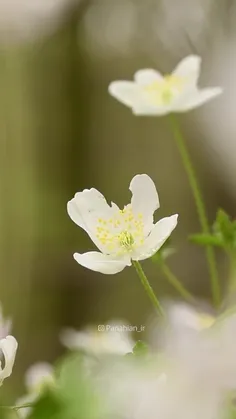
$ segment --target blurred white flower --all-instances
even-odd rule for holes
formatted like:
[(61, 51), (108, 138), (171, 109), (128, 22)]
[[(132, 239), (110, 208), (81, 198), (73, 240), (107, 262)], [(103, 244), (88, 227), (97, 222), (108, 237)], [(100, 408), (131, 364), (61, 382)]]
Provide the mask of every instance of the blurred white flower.
[(219, 322), (214, 318), (207, 314), (201, 315), (190, 308), (173, 306), (170, 310), (169, 317), (169, 321), (168, 328), (164, 326), (164, 333), (159, 326), (160, 335), (160, 339), (163, 339), (162, 344), (163, 349), (169, 358), (173, 360), (181, 371), (193, 377), (196, 383), (201, 382), (207, 387), (220, 391), (236, 390), (236, 360), (235, 356), (236, 350), (236, 315), (232, 315)]
[(157, 71), (150, 69), (139, 70), (134, 76), (134, 81), (114, 81), (109, 86), (109, 93), (122, 103), (131, 108), (134, 114), (139, 115), (157, 115), (159, 116), (168, 114), (172, 112), (185, 112), (200, 106), (215, 97), (222, 93), (222, 89), (218, 87), (199, 89), (197, 84), (200, 73), (201, 58), (197, 56), (191, 55), (182, 60), (173, 71), (171, 75), (164, 76)]
[(151, 419), (158, 418), (162, 419), (157, 408), (161, 402), (161, 398), (165, 391), (166, 386), (168, 382), (168, 376), (160, 370), (160, 366), (156, 360), (148, 360), (137, 357), (138, 358), (130, 357), (122, 358), (120, 361), (116, 360), (103, 366), (98, 376), (97, 383), (101, 393), (104, 392), (104, 398), (110, 412), (110, 417), (116, 417), (116, 412), (119, 412), (119, 418), (125, 418), (140, 419), (147, 418)]
[(176, 226), (177, 222), (177, 215), (170, 216), (162, 219), (155, 224), (153, 222), (153, 213), (159, 206), (159, 200), (155, 185), (148, 175), (136, 175), (132, 180), (129, 188), (133, 195), (130, 204), (126, 206), (121, 211), (115, 203), (108, 205), (103, 195), (94, 188), (77, 193), (73, 199), (67, 204), (68, 213), (72, 220), (79, 226), (84, 229), (101, 252), (91, 252), (83, 254), (75, 253), (74, 257), (77, 262), (86, 268), (106, 274), (114, 274), (121, 271), (127, 266), (131, 265), (132, 260), (143, 260), (150, 257), (158, 251)]
[[(236, 389), (236, 360), (235, 356), (236, 346), (236, 315), (228, 318), (224, 321), (212, 323), (212, 318), (206, 317), (207, 321), (202, 329), (197, 320), (200, 314), (189, 306), (173, 307), (173, 310), (166, 317), (159, 326), (159, 335), (157, 339), (158, 351), (150, 353), (148, 357), (136, 357), (130, 356), (103, 366), (97, 381), (99, 389), (106, 389), (106, 396), (110, 411), (110, 417), (114, 416), (118, 410), (121, 418), (142, 419), (146, 416), (150, 419), (168, 419), (172, 418), (179, 419), (222, 419), (226, 417), (230, 392)], [(162, 328), (165, 329), (165, 339), (162, 343), (163, 333)]]
[[(97, 355), (102, 354), (112, 354), (123, 355), (131, 352), (134, 346), (134, 342), (131, 337), (129, 332), (125, 331), (120, 332), (116, 330), (116, 326), (113, 331), (112, 322), (109, 325), (109, 330), (99, 331), (98, 332), (98, 328), (92, 327), (88, 328), (83, 331), (78, 331), (74, 329), (70, 328), (65, 329), (61, 332), (60, 339), (64, 346), (71, 350), (80, 350)], [(122, 326), (120, 322), (117, 322), (113, 324), (118, 327), (119, 323)]]
[(64, 14), (69, 7), (80, 0), (11, 0), (0, 0), (0, 42), (5, 41), (19, 41), (19, 39), (30, 38), (34, 37), (35, 35), (39, 35), (47, 33), (53, 30), (55, 26), (59, 23)]
[[(15, 406), (20, 406), (36, 402), (40, 395), (43, 390), (48, 386), (53, 386), (55, 381), (54, 380), (54, 376), (53, 367), (48, 363), (44, 362), (40, 362), (31, 366), (26, 373), (25, 378), (25, 383), (27, 391), (27, 394), (18, 399)], [(18, 413), (21, 418), (25, 418), (29, 416), (32, 410), (32, 407), (27, 407), (18, 409)]]
[[(13, 336), (9, 335), (4, 338), (0, 339), (0, 352), (2, 355), (4, 361), (0, 360), (0, 384), (1, 386), (4, 380), (4, 379), (10, 376), (12, 372), (13, 367), (15, 360), (16, 353), (18, 345), (18, 344), (16, 340)], [(4, 367), (3, 365), (4, 362)]]
[(179, 304), (174, 304), (170, 305), (168, 310), (167, 310), (169, 321), (172, 327), (178, 328), (185, 328), (183, 329), (189, 328), (198, 331), (205, 329), (212, 326), (216, 322), (216, 318), (208, 313), (195, 309), (189, 305), (184, 303)]

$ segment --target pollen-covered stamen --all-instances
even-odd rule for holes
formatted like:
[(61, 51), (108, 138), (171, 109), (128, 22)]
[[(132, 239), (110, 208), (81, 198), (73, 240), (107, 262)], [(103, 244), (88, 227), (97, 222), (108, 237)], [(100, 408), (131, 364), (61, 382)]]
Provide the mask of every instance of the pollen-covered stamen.
[(184, 81), (182, 78), (172, 75), (168, 75), (166, 76), (162, 78), (164, 79), (157, 80), (154, 82), (150, 84), (145, 87), (145, 90), (148, 94), (149, 98), (153, 104), (158, 105), (167, 105), (171, 103), (174, 98), (176, 94), (180, 93), (183, 87)]
[(120, 243), (121, 247), (122, 247), (129, 251), (132, 250), (132, 246), (134, 245), (134, 239), (131, 233), (127, 231), (123, 231), (118, 235), (118, 239)]
[(118, 254), (132, 251), (139, 246), (143, 244), (144, 240), (144, 229), (143, 216), (141, 213), (133, 215), (132, 207), (129, 205), (122, 210), (120, 210), (114, 213), (113, 217), (108, 219), (98, 218), (97, 223), (96, 232), (96, 236), (99, 241), (106, 249), (108, 253), (114, 253)]

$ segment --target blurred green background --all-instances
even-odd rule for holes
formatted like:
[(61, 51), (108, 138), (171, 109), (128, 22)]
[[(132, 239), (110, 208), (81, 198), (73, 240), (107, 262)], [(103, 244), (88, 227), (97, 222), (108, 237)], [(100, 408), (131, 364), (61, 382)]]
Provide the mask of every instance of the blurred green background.
[[(14, 333), (20, 344), (13, 376), (4, 385), (4, 392), (14, 393), (21, 384), (24, 372), (29, 365), (38, 360), (52, 361), (64, 351), (59, 342), (58, 335), (63, 326), (82, 328), (88, 323), (101, 324), (115, 318), (124, 319), (132, 324), (145, 324), (150, 314), (150, 305), (133, 270), (128, 269), (114, 276), (106, 276), (83, 269), (73, 260), (72, 253), (92, 250), (92, 244), (84, 232), (69, 219), (66, 210), (66, 203), (76, 192), (85, 188), (96, 187), (110, 200), (122, 206), (129, 201), (128, 183), (136, 173), (147, 173), (155, 181), (161, 201), (158, 217), (179, 212), (179, 225), (172, 237), (178, 252), (170, 259), (170, 265), (191, 291), (200, 298), (209, 298), (210, 294), (204, 251), (188, 243), (187, 234), (200, 231), (192, 196), (169, 127), (167, 118), (136, 118), (124, 107), (109, 96), (107, 90), (108, 84), (114, 79), (131, 79), (136, 69), (154, 67), (169, 73), (181, 58), (195, 52), (203, 57), (203, 70), (200, 83), (204, 85), (223, 85), (228, 60), (224, 57), (225, 67), (219, 67), (219, 57), (234, 40), (234, 27), (235, 5), (231, 2), (168, 0), (104, 0), (64, 1), (65, 5), (58, 13), (56, 0), (50, 1), (55, 7), (48, 16), (36, 10), (30, 15), (30, 1), (20, 0), (18, 13), (14, 13), (14, 2), (0, 4), (0, 131), (1, 146), (0, 159), (1, 177), (0, 233), (1, 253), (0, 298), (6, 313), (13, 318)], [(217, 207), (223, 207), (235, 216), (233, 184), (227, 170), (234, 167), (234, 144), (227, 144), (228, 132), (224, 131), (223, 142), (219, 125), (228, 126), (225, 100), (218, 99), (202, 108), (180, 117), (180, 123), (191, 151), (206, 200), (210, 221), (214, 220)], [(146, 260), (144, 267), (156, 292), (164, 298), (176, 295), (153, 264)], [(218, 254), (219, 268), (223, 279), (227, 272), (227, 267), (223, 258)], [(234, 114), (229, 137), (234, 138)], [(32, 18), (30, 32), (28, 25)]]

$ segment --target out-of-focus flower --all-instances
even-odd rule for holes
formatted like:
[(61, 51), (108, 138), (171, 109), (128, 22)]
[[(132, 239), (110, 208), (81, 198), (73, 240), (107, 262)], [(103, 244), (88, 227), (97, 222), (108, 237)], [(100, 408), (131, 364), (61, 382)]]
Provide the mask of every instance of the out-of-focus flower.
[(0, 306), (0, 353), (1, 357), (0, 366), (0, 385), (2, 385), (4, 379), (10, 376), (12, 372), (13, 367), (15, 360), (16, 353), (18, 345), (16, 339), (12, 336), (10, 334), (12, 324), (10, 319), (4, 319), (1, 304)]
[(43, 35), (52, 31), (62, 19), (64, 14), (69, 7), (80, 0), (32, 0), (34, 1), (26, 0), (1, 0), (0, 5), (0, 42), (7, 42), (12, 41), (17, 42), (21, 39), (30, 39), (33, 37)]
[(134, 114), (139, 115), (157, 115), (159, 116), (168, 114), (172, 112), (185, 112), (200, 106), (215, 97), (222, 93), (222, 89), (218, 87), (201, 89), (198, 88), (197, 84), (200, 73), (201, 58), (197, 56), (190, 55), (182, 60), (173, 71), (171, 75), (164, 76), (157, 71), (152, 69), (148, 69), (140, 70), (134, 74), (134, 82), (128, 81), (114, 81), (109, 86), (109, 93), (122, 103), (131, 108)]
[(3, 365), (2, 367), (3, 363), (1, 360), (0, 363), (0, 384), (1, 386), (4, 380), (4, 379), (10, 376), (12, 372), (13, 367), (15, 360), (16, 353), (18, 345), (17, 341), (16, 340), (13, 336), (9, 335), (4, 338), (0, 339), (0, 353), (2, 353), (4, 360), (4, 368)]
[(84, 229), (101, 252), (91, 252), (83, 254), (75, 253), (74, 257), (77, 262), (86, 268), (106, 274), (114, 274), (121, 271), (127, 266), (131, 265), (132, 260), (143, 260), (150, 257), (158, 251), (176, 226), (177, 222), (177, 215), (170, 216), (162, 219), (155, 224), (153, 222), (153, 213), (159, 206), (159, 200), (155, 185), (148, 175), (136, 175), (132, 180), (129, 188), (133, 195), (130, 204), (126, 206), (121, 211), (115, 203), (108, 205), (103, 195), (94, 188), (76, 193), (75, 197), (69, 202), (67, 207), (69, 216), (79, 226)]
[(217, 391), (221, 390), (223, 391), (236, 389), (236, 360), (235, 356), (236, 348), (236, 315), (232, 315), (219, 322), (215, 319), (207, 314), (202, 315), (190, 308), (174, 306), (170, 308), (168, 328), (164, 327), (165, 332), (159, 336), (163, 339), (163, 348), (168, 357), (176, 363), (182, 371), (187, 371), (197, 382), (203, 381), (206, 386), (213, 388)]
[[(54, 374), (52, 366), (48, 363), (44, 362), (40, 362), (31, 366), (26, 373), (25, 378), (25, 383), (27, 391), (27, 394), (18, 399), (16, 403), (17, 406), (20, 406), (33, 403), (37, 401), (40, 396), (41, 392), (47, 387), (53, 386), (55, 382), (54, 379)], [(25, 418), (29, 416), (32, 410), (31, 406), (18, 409), (18, 413), (21, 418)]]
[(212, 326), (215, 323), (216, 319), (214, 316), (206, 312), (201, 311), (195, 309), (189, 305), (184, 303), (179, 304), (174, 304), (169, 307), (168, 313), (169, 321), (172, 327), (179, 328), (179, 327), (184, 328), (189, 328), (198, 331), (205, 329)]
[(107, 331), (104, 325), (104, 331), (98, 331), (98, 328), (93, 327), (87, 329), (83, 331), (77, 331), (71, 328), (65, 329), (61, 332), (60, 339), (63, 345), (71, 350), (83, 350), (89, 353), (96, 354), (96, 355), (103, 354), (117, 354), (123, 355), (131, 352), (134, 346), (134, 342), (130, 335), (127, 331), (117, 331), (117, 326), (120, 324), (122, 328), (120, 321), (115, 323), (110, 323)]
[(141, 358), (126, 357), (119, 360), (114, 360), (110, 363), (104, 364), (98, 374), (98, 378), (97, 382), (101, 393), (104, 392), (105, 400), (108, 406), (110, 413), (110, 417), (114, 417), (117, 411), (119, 413), (119, 418), (123, 418), (142, 419), (146, 417), (150, 419), (158, 418), (162, 419), (157, 408), (160, 404), (168, 382), (168, 376), (161, 371), (160, 365), (156, 359), (149, 360)]

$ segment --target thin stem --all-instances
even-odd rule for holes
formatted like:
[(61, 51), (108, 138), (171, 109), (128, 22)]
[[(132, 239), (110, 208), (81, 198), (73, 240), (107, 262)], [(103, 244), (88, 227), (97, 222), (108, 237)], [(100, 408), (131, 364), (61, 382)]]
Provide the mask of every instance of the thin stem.
[(145, 290), (153, 304), (158, 313), (164, 316), (164, 312), (150, 284), (142, 268), (140, 263), (137, 261), (132, 261), (132, 263), (138, 275)]
[(187, 302), (193, 303), (194, 301), (194, 299), (190, 292), (187, 290), (186, 289), (179, 280), (173, 273), (165, 262), (166, 261), (160, 261), (160, 267), (163, 273), (166, 277), (169, 282), (179, 293)]
[(28, 408), (33, 407), (33, 404), (31, 403), (27, 403), (22, 405), (16, 406), (0, 406), (0, 409), (9, 410), (16, 410), (16, 411), (24, 408)]
[[(194, 198), (202, 230), (204, 234), (208, 234), (210, 231), (206, 214), (205, 206), (192, 163), (191, 159), (185, 144), (184, 139), (179, 128), (178, 123), (174, 115), (171, 115), (170, 118), (171, 125), (175, 140), (179, 150), (185, 170), (187, 174)], [(218, 306), (220, 302), (220, 290), (217, 270), (214, 252), (212, 247), (209, 244), (206, 248), (206, 254), (208, 265), (210, 275), (213, 300), (216, 306)]]

